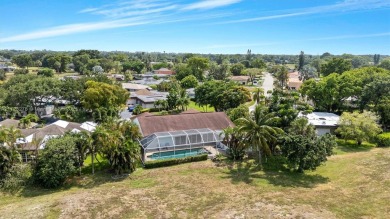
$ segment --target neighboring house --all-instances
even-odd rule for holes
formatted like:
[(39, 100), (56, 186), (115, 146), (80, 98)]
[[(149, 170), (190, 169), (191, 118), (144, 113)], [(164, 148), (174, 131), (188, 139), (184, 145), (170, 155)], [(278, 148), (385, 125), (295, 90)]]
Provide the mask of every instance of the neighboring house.
[(186, 89), (187, 95), (188, 93), (189, 98), (194, 99), (195, 97), (195, 88), (188, 88), (190, 89)]
[(144, 113), (136, 117), (133, 121), (139, 126), (143, 139), (140, 141), (143, 149), (143, 160), (159, 159), (189, 156), (205, 152), (210, 154), (216, 151), (217, 147), (221, 145), (220, 141), (221, 139), (220, 135), (223, 129), (235, 126), (224, 112), (201, 113), (195, 110), (190, 110), (180, 114), (159, 116), (148, 113)]
[(248, 76), (232, 76), (230, 77), (229, 78), (229, 79), (236, 82), (241, 85), (247, 85), (250, 80), (250, 77)]
[(125, 76), (122, 74), (113, 74), (109, 76), (117, 81), (124, 81), (125, 80)]
[(297, 71), (293, 71), (295, 72), (288, 73), (288, 88), (291, 90), (299, 90), (299, 89), (303, 83), (299, 78), (299, 72)]
[(158, 74), (171, 75), (175, 74), (174, 72), (166, 68), (161, 68), (157, 70), (153, 70), (153, 73), (156, 74)]
[[(0, 128), (12, 128), (10, 127), (18, 128), (19, 126), (19, 120), (11, 119), (6, 119), (0, 122)], [(30, 125), (30, 127), (34, 127), (38, 124), (32, 122)]]
[(338, 124), (340, 117), (337, 115), (332, 113), (322, 112), (314, 112), (306, 115), (299, 113), (298, 117), (305, 117), (308, 119), (309, 123), (315, 126), (317, 135), (320, 136), (324, 135), (328, 133), (333, 134), (336, 129), (338, 128)]
[[(30, 160), (31, 158), (28, 152), (34, 151), (38, 149), (43, 149), (46, 143), (49, 139), (61, 136), (68, 132), (78, 133), (82, 131), (93, 132), (96, 128), (97, 124), (93, 122), (85, 122), (81, 124), (80, 123), (68, 122), (63, 120), (59, 120), (42, 128), (30, 129), (21, 129), (22, 138), (18, 139), (17, 143), (21, 149), (20, 153), (24, 161)], [(36, 145), (34, 141), (37, 141)]]
[(155, 106), (155, 102), (158, 100), (166, 100), (167, 98), (168, 93), (166, 92), (148, 91), (150, 90), (144, 89), (143, 90), (139, 90), (130, 94), (130, 98), (127, 103), (129, 105), (140, 105), (144, 108), (154, 108)]
[(17, 68), (13, 66), (9, 66), (2, 64), (0, 64), (0, 69), (4, 70), (6, 72), (12, 72)]
[(145, 89), (151, 90), (152, 89), (148, 86), (139, 84), (131, 83), (122, 83), (122, 88), (123, 88), (131, 92), (134, 92)]

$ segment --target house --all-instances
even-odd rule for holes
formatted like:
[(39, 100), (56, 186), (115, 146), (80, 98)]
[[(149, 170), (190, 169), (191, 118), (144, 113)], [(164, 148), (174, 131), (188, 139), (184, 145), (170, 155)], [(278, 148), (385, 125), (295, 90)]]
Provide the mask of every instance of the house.
[(324, 135), (328, 133), (333, 134), (336, 129), (338, 128), (338, 124), (340, 117), (337, 115), (332, 113), (322, 112), (314, 112), (306, 115), (299, 113), (298, 117), (304, 117), (308, 119), (309, 123), (315, 126), (317, 135), (320, 136)]
[[(19, 120), (11, 119), (6, 119), (0, 122), (0, 128), (12, 128), (10, 127), (18, 128), (19, 126)], [(30, 127), (33, 127), (37, 125), (37, 123), (33, 123), (33, 121), (30, 125)]]
[(125, 76), (122, 74), (113, 74), (109, 76), (117, 81), (124, 81), (125, 80)]
[(140, 142), (143, 150), (143, 160), (164, 159), (191, 156), (203, 153), (207, 153), (211, 156), (213, 156), (221, 145), (220, 141), (221, 139), (220, 135), (223, 129), (235, 126), (224, 112), (201, 113), (195, 110), (190, 110), (179, 114), (159, 116), (148, 113), (144, 113), (138, 116), (133, 120), (139, 127), (143, 138)]
[(155, 106), (155, 102), (158, 100), (166, 100), (168, 93), (166, 92), (164, 92), (150, 91), (146, 89), (141, 89), (143, 90), (139, 90), (130, 94), (130, 98), (127, 103), (129, 105), (140, 105), (144, 108), (154, 108)]
[(97, 124), (93, 122), (85, 122), (81, 124), (73, 122), (68, 122), (63, 120), (59, 120), (42, 128), (30, 129), (20, 129), (23, 137), (18, 139), (16, 144), (21, 148), (20, 153), (24, 161), (32, 160), (32, 158), (29, 154), (30, 151), (34, 151), (38, 149), (43, 149), (46, 143), (49, 139), (61, 136), (68, 132), (78, 133), (82, 131), (93, 132), (96, 128)]
[(291, 90), (299, 90), (299, 89), (303, 83), (299, 78), (299, 72), (297, 71), (292, 72), (288, 73), (288, 88)]
[(194, 99), (195, 97), (195, 88), (188, 88), (190, 89), (186, 89), (186, 91), (190, 99)]
[(122, 88), (123, 88), (129, 91), (130, 92), (134, 92), (145, 89), (151, 90), (152, 89), (148, 86), (139, 84), (131, 83), (122, 83)]
[(161, 68), (157, 70), (153, 70), (153, 73), (156, 74), (172, 75), (175, 74), (173, 71), (166, 68)]
[(13, 66), (9, 66), (2, 64), (0, 64), (0, 69), (4, 70), (6, 72), (12, 72), (17, 68)]
[(230, 77), (229, 78), (229, 79), (236, 82), (241, 85), (247, 85), (250, 80), (250, 77), (248, 76), (232, 76)]

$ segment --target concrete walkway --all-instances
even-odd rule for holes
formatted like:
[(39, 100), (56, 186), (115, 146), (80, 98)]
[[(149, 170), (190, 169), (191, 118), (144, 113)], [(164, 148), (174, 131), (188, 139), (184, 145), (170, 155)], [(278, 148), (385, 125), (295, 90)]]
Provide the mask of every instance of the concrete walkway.
[[(274, 88), (274, 79), (272, 75), (270, 73), (266, 72), (265, 74), (264, 72), (264, 78), (263, 83), (261, 87), (264, 89), (264, 93), (267, 97), (271, 95), (272, 94), (268, 94), (267, 91), (271, 90), (271, 92)], [(254, 110), (257, 104), (256, 102), (255, 104), (249, 107), (249, 112), (255, 111)]]

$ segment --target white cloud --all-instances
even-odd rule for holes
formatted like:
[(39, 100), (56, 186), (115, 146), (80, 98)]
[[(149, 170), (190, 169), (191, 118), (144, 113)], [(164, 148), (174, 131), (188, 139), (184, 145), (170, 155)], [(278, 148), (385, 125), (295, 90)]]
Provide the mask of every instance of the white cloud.
[(358, 11), (378, 9), (381, 8), (390, 8), (390, 1), (386, 0), (344, 0), (344, 1), (332, 5), (328, 5), (308, 8), (300, 9), (282, 14), (273, 15), (256, 17), (243, 19), (233, 20), (219, 23), (235, 23), (250, 22), (266, 20), (278, 19), (282, 18), (300, 16), (314, 14), (330, 13)]
[(194, 3), (188, 5), (183, 8), (184, 10), (203, 9), (210, 9), (219, 7), (226, 6), (240, 2), (242, 1), (240, 0), (202, 0), (202, 1)]

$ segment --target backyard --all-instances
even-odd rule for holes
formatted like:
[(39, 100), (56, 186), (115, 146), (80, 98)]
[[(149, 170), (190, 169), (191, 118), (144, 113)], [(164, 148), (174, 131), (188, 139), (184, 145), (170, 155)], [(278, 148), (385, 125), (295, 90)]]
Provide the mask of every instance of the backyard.
[(208, 161), (148, 170), (140, 169), (125, 179), (113, 179), (99, 172), (93, 177), (86, 175), (72, 179), (67, 187), (57, 190), (48, 190), (33, 188), (27, 188), (18, 195), (0, 195), (0, 218), (130, 218), (257, 218), (262, 217), (285, 218), (384, 218), (390, 214), (390, 152), (390, 148), (376, 148), (366, 145), (357, 148), (347, 143), (335, 149), (336, 155), (332, 156), (325, 165), (319, 167), (316, 171), (299, 174), (286, 171), (265, 170), (261, 171), (250, 161), (235, 164), (228, 162), (215, 163)]

